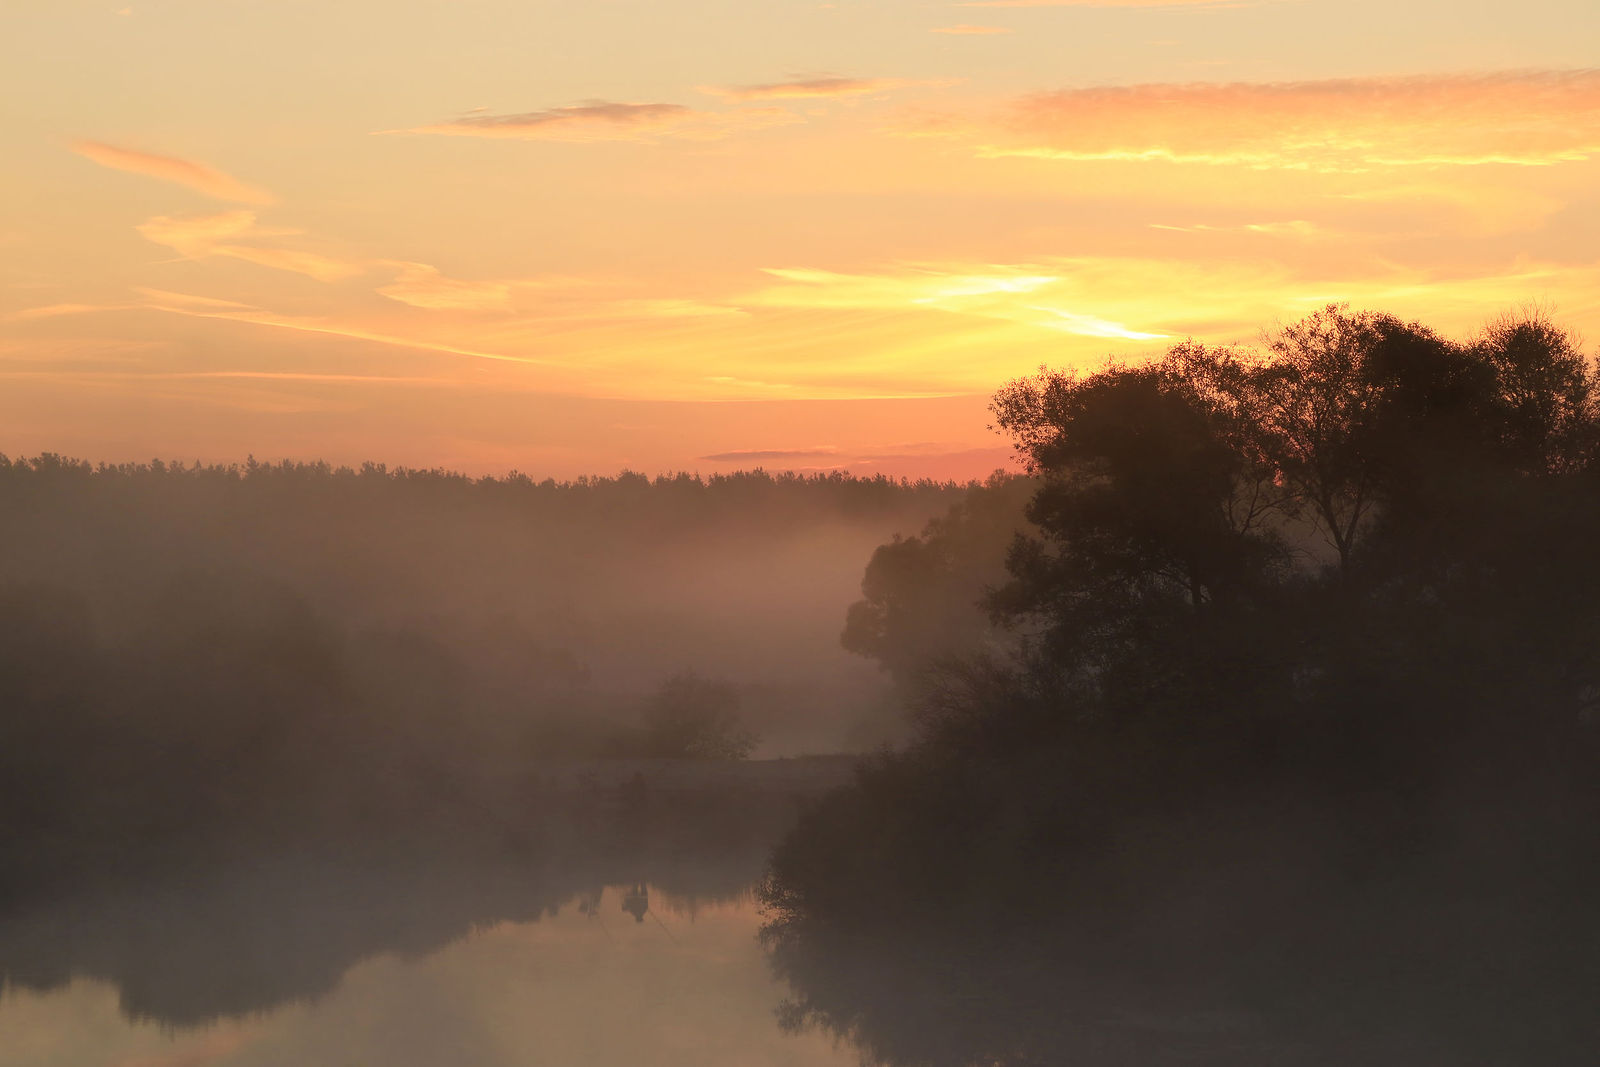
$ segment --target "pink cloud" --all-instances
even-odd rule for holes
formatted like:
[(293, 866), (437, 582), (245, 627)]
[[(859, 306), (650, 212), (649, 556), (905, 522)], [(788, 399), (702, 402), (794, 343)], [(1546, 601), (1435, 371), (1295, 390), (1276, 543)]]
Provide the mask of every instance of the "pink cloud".
[(206, 164), (180, 158), (163, 156), (92, 141), (80, 141), (72, 146), (75, 152), (104, 167), (147, 176), (177, 184), (219, 200), (256, 205), (272, 204), (275, 199), (269, 192), (243, 182)]
[(1046, 92), (1022, 98), (994, 121), (926, 130), (973, 140), (978, 154), (1078, 161), (1159, 161), (1327, 171), (1365, 170), (1388, 166), (1548, 165), (1600, 156), (1600, 69), (1463, 75), (1337, 79), (1305, 82), (1152, 84)]
[(948, 81), (913, 80), (894, 78), (862, 78), (824, 76), (770, 83), (738, 86), (703, 87), (702, 91), (736, 101), (756, 101), (830, 98), (858, 96), (913, 87), (947, 85)]

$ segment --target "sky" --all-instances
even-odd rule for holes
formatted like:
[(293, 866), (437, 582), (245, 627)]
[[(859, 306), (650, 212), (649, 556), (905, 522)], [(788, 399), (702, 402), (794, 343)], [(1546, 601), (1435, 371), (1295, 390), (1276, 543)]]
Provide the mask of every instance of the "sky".
[(985, 407), (994, 389), (1041, 366), (1082, 367), (1149, 356), (1184, 338), (1245, 343), (1330, 301), (1399, 314), (1464, 338), (1503, 310), (1536, 304), (1592, 340), (1600, 335), (1600, 7), (1591, 0), (762, 0), (532, 2), (523, 0), (5, 0), (0, 30), (0, 453), (56, 452), (96, 461), (322, 459), (549, 476), (761, 467), (971, 478), (1008, 461)]

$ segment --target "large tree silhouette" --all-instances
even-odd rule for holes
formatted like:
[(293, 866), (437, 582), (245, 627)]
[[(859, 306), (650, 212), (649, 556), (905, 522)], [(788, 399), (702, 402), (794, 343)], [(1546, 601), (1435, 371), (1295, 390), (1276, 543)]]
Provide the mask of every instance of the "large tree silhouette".
[[(1480, 336), (1456, 343), (1417, 323), (1332, 306), (1269, 334), (1257, 350), (1180, 345), (1154, 361), (1082, 374), (1045, 371), (1002, 388), (992, 410), (1039, 484), (988, 609), (1024, 637), (1015, 663), (977, 660), (934, 698), (914, 746), (866, 771), (857, 787), (813, 811), (777, 852), (766, 892), (773, 963), (796, 984), (788, 1022), (827, 1025), (889, 1062), (1030, 1063), (1074, 1043), (1150, 1062), (1522, 1062), (1583, 1063), (1600, 1035), (1585, 1004), (1600, 995), (1600, 929), (1587, 902), (1599, 891), (1600, 763), (1600, 504), (1595, 369), (1571, 336), (1537, 312), (1494, 320)], [(1178, 1018), (1199, 1005), (1252, 1018), (1249, 1040), (1190, 1043), (1158, 1030), (1135, 1041), (1106, 1019), (1146, 1012)], [(1010, 1000), (978, 1012), (934, 1011), (908, 1026), (904, 1000), (852, 988), (844, 971), (883, 967), (883, 982), (956, 1002), (997, 982)], [(1024, 1027), (1059, 1018), (1063, 998), (1102, 1021), (1033, 1035), (990, 1025), (996, 1012)]]

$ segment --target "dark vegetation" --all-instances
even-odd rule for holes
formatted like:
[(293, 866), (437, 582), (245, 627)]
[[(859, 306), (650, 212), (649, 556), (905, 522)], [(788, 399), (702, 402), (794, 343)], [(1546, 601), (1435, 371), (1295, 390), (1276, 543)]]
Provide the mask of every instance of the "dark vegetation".
[[(993, 525), (967, 510), (876, 553), (844, 641), (902, 674), (931, 657), (914, 744), (875, 763), (807, 815), (776, 852), (763, 890), (772, 963), (794, 990), (781, 1021), (830, 1028), (879, 1063), (1581, 1064), (1600, 1046), (1600, 586), (1600, 379), (1574, 339), (1540, 313), (1504, 317), (1464, 344), (1388, 316), (1330, 308), (1269, 335), (1260, 351), (1181, 344), (1156, 361), (1080, 375), (1045, 372), (1004, 387), (991, 408), (1037, 481), (1025, 510), (1031, 529), (993, 556)], [(945, 610), (987, 579), (993, 584), (965, 621), (944, 622)], [(965, 640), (973, 654), (952, 660), (952, 639)]]
[(468, 835), (539, 802), (531, 786), (545, 762), (634, 757), (726, 759), (751, 755), (759, 734), (769, 753), (836, 750), (882, 736), (885, 698), (873, 668), (836, 648), (837, 615), (861, 558), (890, 532), (945, 509), (962, 487), (832, 475), (624, 476), (564, 483), (468, 478), (438, 472), (294, 464), (93, 466), (49, 456), (0, 462), (0, 857), (0, 902), (86, 884), (324, 845), (336, 851), (354, 840), (421, 841), (441, 824)]
[(997, 473), (982, 485), (974, 485), (943, 514), (931, 520), (918, 536), (896, 537), (873, 552), (861, 583), (862, 599), (849, 606), (841, 642), (845, 649), (878, 661), (913, 703), (948, 663), (980, 653), (1003, 654), (1015, 644), (1012, 634), (994, 619), (973, 609), (986, 590), (1006, 579), (1005, 553), (1018, 534), (1033, 528), (1025, 516), (1025, 506), (1037, 488), (1035, 478)]

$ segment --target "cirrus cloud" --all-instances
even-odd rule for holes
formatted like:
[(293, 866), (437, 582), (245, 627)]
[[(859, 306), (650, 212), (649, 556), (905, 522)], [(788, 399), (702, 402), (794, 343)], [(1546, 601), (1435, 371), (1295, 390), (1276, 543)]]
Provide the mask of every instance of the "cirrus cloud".
[(840, 450), (832, 446), (818, 446), (814, 447), (781, 449), (755, 449), (737, 450), (703, 455), (697, 458), (708, 461), (742, 463), (751, 462), (776, 461), (799, 459), (830, 459), (840, 455)]
[(246, 183), (208, 165), (196, 161), (154, 154), (94, 141), (79, 141), (72, 146), (74, 152), (104, 167), (142, 175), (177, 184), (218, 200), (262, 206), (273, 204), (276, 200), (271, 193)]
[(740, 131), (796, 122), (789, 114), (773, 109), (739, 109), (722, 112), (709, 112), (674, 103), (629, 103), (593, 100), (580, 104), (512, 114), (472, 114), (416, 128), (380, 132), (523, 140), (540, 140), (581, 143), (611, 141), (650, 142), (666, 138), (712, 141)]
[(866, 274), (849, 274), (805, 268), (767, 268), (764, 272), (780, 282), (745, 299), (752, 306), (845, 310), (853, 309), (926, 310), (991, 319), (999, 319), (1081, 336), (1126, 341), (1162, 340), (1167, 334), (1135, 329), (1118, 321), (1060, 306), (1056, 300), (1071, 279), (1067, 275), (1025, 266), (966, 266), (912, 265)]
[(740, 102), (851, 97), (915, 87), (936, 87), (954, 84), (948, 80), (921, 80), (897, 78), (865, 78), (822, 76), (769, 83), (737, 86), (702, 86), (702, 92)]
[(512, 284), (504, 281), (469, 281), (447, 277), (433, 265), (400, 261), (389, 264), (398, 270), (394, 281), (375, 290), (381, 295), (411, 306), (429, 310), (502, 311), (511, 309)]
[(264, 239), (298, 235), (300, 231), (289, 229), (269, 229), (256, 226), (256, 212), (247, 210), (238, 210), (213, 215), (182, 217), (156, 216), (135, 227), (141, 236), (152, 242), (172, 249), (185, 258), (195, 260), (216, 256), (237, 259), (273, 269), (302, 274), (326, 282), (338, 281), (362, 273), (366, 268), (360, 264), (336, 259), (313, 252), (259, 244)]
[(998, 121), (961, 126), (960, 122), (910, 131), (973, 139), (978, 156), (1025, 157), (1071, 161), (1153, 161), (1321, 171), (1357, 171), (1399, 166), (1550, 165), (1600, 156), (1600, 69), (1460, 75), (1356, 78), (1296, 82), (1150, 84), (1044, 92), (1017, 100)]

